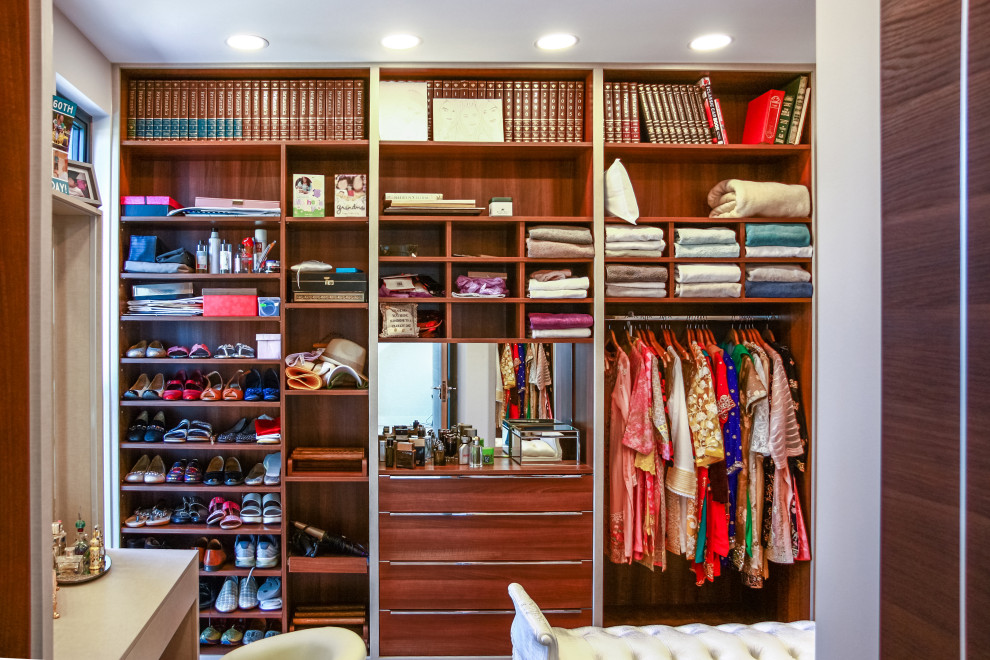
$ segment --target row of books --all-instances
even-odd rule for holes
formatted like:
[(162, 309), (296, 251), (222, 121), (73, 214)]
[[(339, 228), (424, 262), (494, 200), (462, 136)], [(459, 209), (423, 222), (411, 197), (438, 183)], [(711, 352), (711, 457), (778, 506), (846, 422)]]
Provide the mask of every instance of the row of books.
[(383, 214), (388, 215), (478, 215), (485, 209), (478, 207), (475, 199), (444, 200), (442, 193), (386, 193), (383, 202)]
[(562, 81), (486, 80), (443, 80), (426, 80), (428, 139), (433, 140), (433, 99), (451, 98), (472, 99), (494, 99), (503, 101), (503, 116), (504, 142), (584, 142), (585, 86), (584, 81)]
[(613, 143), (640, 143), (645, 133), (646, 141), (653, 143), (692, 144), (728, 144), (720, 105), (711, 93), (710, 78), (704, 77), (695, 84), (659, 84), (628, 82), (608, 82), (604, 84), (605, 141)]
[(365, 139), (365, 82), (359, 79), (314, 80), (130, 80), (128, 84), (126, 139), (143, 140), (346, 140)]
[(801, 75), (792, 80), (782, 89), (771, 89), (748, 103), (742, 142), (746, 144), (799, 144), (808, 110), (811, 92), (808, 75)]

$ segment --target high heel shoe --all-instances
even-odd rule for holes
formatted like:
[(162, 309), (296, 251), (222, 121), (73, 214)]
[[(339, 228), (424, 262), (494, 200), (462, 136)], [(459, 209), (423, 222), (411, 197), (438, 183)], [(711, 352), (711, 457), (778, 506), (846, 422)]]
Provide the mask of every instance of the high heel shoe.
[(164, 400), (180, 400), (183, 396), (184, 385), (187, 379), (185, 370), (180, 370), (167, 384), (161, 397)]
[(279, 396), (280, 382), (277, 370), (270, 368), (265, 371), (263, 382), (263, 397), (264, 401), (279, 401)]
[[(222, 400), (222, 390), (224, 383), (222, 376), (218, 371), (213, 371), (205, 377), (206, 384), (200, 396), (200, 400), (209, 401), (218, 401)], [(214, 376), (217, 376), (214, 382)]]
[(196, 369), (184, 383), (182, 395), (182, 400), (193, 401), (200, 400), (204, 390), (205, 380), (200, 370)]
[(260, 372), (256, 369), (252, 369), (246, 373), (244, 381), (244, 401), (261, 401), (263, 396), (262, 387), (262, 378)]
[(243, 379), (244, 370), (238, 370), (228, 381), (222, 393), (223, 400), (230, 401), (244, 400), (244, 391), (241, 382)]
[(150, 382), (146, 373), (141, 373), (135, 382), (123, 395), (123, 399), (134, 399), (147, 398), (143, 396), (149, 388)]
[(162, 399), (165, 385), (163, 374), (159, 373), (155, 375), (147, 389), (142, 392), (141, 398), (146, 399)]

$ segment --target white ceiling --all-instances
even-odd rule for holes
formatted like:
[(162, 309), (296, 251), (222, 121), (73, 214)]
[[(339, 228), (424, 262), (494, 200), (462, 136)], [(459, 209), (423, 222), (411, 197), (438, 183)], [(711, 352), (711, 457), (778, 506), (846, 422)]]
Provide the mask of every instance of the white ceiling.
[[(406, 63), (471, 63), (494, 62), (535, 63), (813, 63), (815, 0), (616, 0), (612, 2), (585, 0), (355, 0), (348, 2), (246, 0), (53, 0), (55, 4), (113, 64), (167, 64)], [(535, 49), (534, 40), (547, 32), (569, 32), (580, 36), (579, 44), (565, 52), (551, 54)], [(711, 54), (694, 53), (686, 47), (691, 38), (711, 32), (726, 32), (736, 39), (726, 48)], [(271, 45), (263, 50), (245, 54), (226, 47), (224, 40), (233, 33), (253, 33), (267, 38)], [(419, 47), (406, 51), (390, 51), (378, 44), (382, 36), (395, 32), (410, 32), (424, 39)]]

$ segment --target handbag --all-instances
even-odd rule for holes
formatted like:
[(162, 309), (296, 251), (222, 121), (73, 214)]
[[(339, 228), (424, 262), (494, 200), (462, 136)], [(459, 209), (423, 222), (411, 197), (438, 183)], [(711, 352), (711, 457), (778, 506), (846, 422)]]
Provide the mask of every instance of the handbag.
[(182, 264), (193, 268), (195, 263), (193, 255), (182, 247), (174, 250), (159, 254), (154, 260), (158, 263), (167, 263)]
[(135, 235), (130, 236), (130, 243), (128, 261), (156, 263), (156, 258), (165, 251), (164, 245), (157, 236)]

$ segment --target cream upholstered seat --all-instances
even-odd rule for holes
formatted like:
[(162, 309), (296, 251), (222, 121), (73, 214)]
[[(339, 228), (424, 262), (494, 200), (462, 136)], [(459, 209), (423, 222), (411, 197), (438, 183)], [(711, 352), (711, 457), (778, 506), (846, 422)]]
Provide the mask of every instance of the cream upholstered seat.
[(513, 583), (508, 588), (517, 613), (511, 627), (514, 660), (687, 660), (814, 660), (814, 624), (811, 620), (788, 623), (766, 622), (752, 625), (728, 624), (713, 626), (698, 623), (674, 627), (662, 625), (637, 626), (589, 627), (570, 629), (551, 627), (535, 602), (530, 598), (521, 585)]
[(367, 656), (367, 649), (361, 637), (352, 631), (344, 628), (330, 627), (321, 627), (286, 633), (256, 641), (228, 653), (225, 657), (240, 660), (364, 660)]

